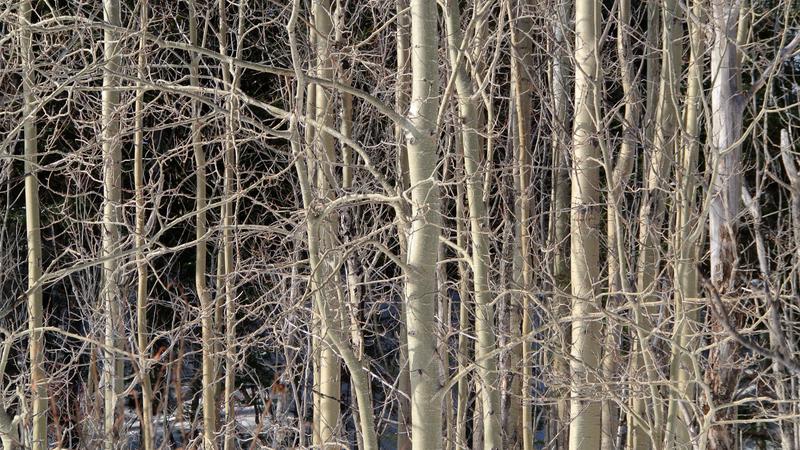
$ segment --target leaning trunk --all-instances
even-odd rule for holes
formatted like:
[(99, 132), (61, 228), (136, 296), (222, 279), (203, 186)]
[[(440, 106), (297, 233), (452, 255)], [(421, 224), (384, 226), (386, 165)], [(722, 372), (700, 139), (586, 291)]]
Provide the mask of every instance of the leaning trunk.
[(483, 448), (487, 450), (501, 448), (500, 411), (499, 393), (497, 389), (497, 358), (493, 355), (495, 348), (493, 296), (489, 290), (489, 259), (488, 226), (484, 222), (486, 211), (483, 188), (483, 175), (478, 168), (482, 159), (478, 132), (479, 120), (471, 81), (459, 57), (462, 50), (462, 34), (460, 28), (460, 12), (456, 0), (449, 0), (445, 9), (445, 20), (449, 54), (458, 98), (459, 119), (462, 126), (462, 137), (468, 209), (472, 244), (472, 257), (473, 285), (475, 301), (476, 357), (478, 363), (478, 373), (481, 386), (482, 416), (484, 435)]

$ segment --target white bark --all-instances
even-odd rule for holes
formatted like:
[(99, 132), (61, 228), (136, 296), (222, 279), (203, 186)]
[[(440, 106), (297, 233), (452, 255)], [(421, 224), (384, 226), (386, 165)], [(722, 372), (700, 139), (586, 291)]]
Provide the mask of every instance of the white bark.
[[(742, 114), (742, 99), (739, 91), (736, 41), (739, 6), (739, 0), (711, 0), (711, 23), (714, 34), (711, 50), (711, 125), (709, 135), (711, 147), (711, 198), (709, 216), (709, 226), (711, 282), (719, 291), (723, 299), (731, 289), (735, 278), (737, 255), (736, 235), (737, 231), (737, 218), (740, 208), (740, 153), (739, 140), (741, 136)], [(714, 339), (716, 345), (709, 354), (709, 369), (706, 373), (706, 381), (711, 388), (714, 407), (732, 401), (733, 389), (739, 378), (739, 370), (726, 367), (727, 362), (733, 359), (738, 346), (729, 339)], [(736, 407), (730, 407), (716, 412), (712, 425), (708, 432), (708, 448), (712, 450), (732, 448), (736, 439), (733, 424), (718, 425), (714, 422), (732, 419), (736, 413)], [(716, 332), (723, 330), (719, 319), (712, 314), (711, 329)], [(738, 320), (734, 317), (734, 327)]]
[(437, 132), (436, 119), (439, 104), (437, 11), (435, 2), (427, 0), (411, 0), (411, 43), (412, 91), (409, 119), (418, 132), (408, 138), (408, 155), (412, 209), (411, 213), (412, 221), (408, 245), (406, 291), (406, 319), (411, 387), (412, 423), (412, 445), (415, 450), (442, 448), (441, 407), (436, 349), (437, 337), (435, 333), (436, 273), (441, 219), (439, 215), (440, 200), (439, 188), (436, 182), (437, 148), (436, 141)]
[[(123, 365), (113, 350), (122, 348), (124, 340), (120, 312), (121, 295), (119, 290), (117, 269), (120, 239), (117, 225), (120, 221), (121, 181), (121, 153), (119, 109), (120, 93), (116, 88), (119, 84), (116, 76), (120, 62), (117, 32), (107, 28), (104, 32), (104, 59), (101, 126), (102, 130), (104, 198), (102, 234), (103, 278), (101, 295), (105, 309), (106, 321), (104, 365), (104, 407), (105, 444), (106, 450), (113, 450), (118, 437), (117, 420), (121, 405), (118, 398), (122, 390)], [(119, 0), (103, 0), (104, 22), (114, 26), (121, 26)]]
[(599, 277), (599, 257), (600, 213), (598, 205), (599, 195), (599, 151), (595, 144), (597, 125), (594, 109), (596, 92), (595, 85), (598, 75), (598, 57), (596, 52), (598, 39), (599, 19), (601, 8), (597, 0), (578, 0), (576, 4), (575, 70), (575, 114), (573, 136), (572, 184), (571, 205), (571, 281), (572, 301), (571, 396), (571, 417), (569, 443), (569, 450), (598, 450), (601, 440), (601, 405), (593, 391), (597, 387), (601, 347), (600, 322), (589, 317), (598, 310), (597, 293), (594, 286)]

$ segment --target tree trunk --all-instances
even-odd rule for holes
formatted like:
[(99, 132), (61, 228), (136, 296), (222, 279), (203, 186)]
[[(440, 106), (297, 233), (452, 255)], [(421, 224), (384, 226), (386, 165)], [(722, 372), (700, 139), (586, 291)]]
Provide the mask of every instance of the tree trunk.
[[(121, 406), (118, 397), (122, 390), (123, 367), (114, 350), (123, 348), (123, 341), (120, 311), (121, 298), (118, 283), (118, 259), (120, 241), (118, 227), (120, 220), (119, 212), (121, 197), (121, 153), (119, 107), (120, 93), (116, 90), (118, 83), (116, 74), (119, 70), (118, 39), (117, 32), (107, 28), (104, 32), (104, 59), (101, 126), (102, 132), (104, 199), (102, 237), (103, 272), (102, 295), (106, 317), (104, 372), (104, 404), (105, 446), (107, 450), (113, 450), (118, 437), (117, 422)], [(119, 28), (121, 25), (119, 0), (103, 0), (104, 21), (108, 24)]]
[[(778, 361), (773, 361), (772, 368), (775, 378), (775, 390), (778, 403), (777, 407), (780, 419), (781, 450), (790, 450), (794, 448), (795, 431), (793, 424), (793, 420), (788, 418), (792, 412), (792, 406), (790, 402), (793, 396), (791, 386), (787, 380), (791, 379), (791, 375)], [(788, 130), (782, 129), (780, 142), (781, 154), (785, 169), (790, 181), (791, 191), (791, 204), (793, 231), (793, 235), (796, 245), (800, 240), (800, 235), (797, 230), (800, 225), (800, 179), (794, 157), (791, 153), (791, 146)], [(782, 315), (780, 299), (773, 298), (771, 293), (767, 291), (770, 297), (770, 339), (771, 349), (782, 354), (790, 354), (791, 350), (783, 332), (781, 320)], [(797, 251), (800, 251), (800, 246), (797, 246)]]
[[(688, 85), (683, 114), (685, 135), (681, 138), (679, 151), (676, 155), (677, 206), (676, 217), (676, 238), (673, 245), (678, 256), (675, 266), (675, 321), (670, 371), (670, 379), (676, 381), (671, 391), (665, 430), (667, 449), (677, 448), (682, 450), (690, 445), (689, 429), (681, 414), (682, 404), (691, 404), (694, 398), (693, 373), (692, 361), (689, 352), (698, 344), (691, 335), (697, 328), (697, 310), (688, 302), (698, 297), (697, 258), (697, 213), (695, 209), (695, 194), (698, 158), (699, 118), (699, 104), (702, 86), (703, 63), (702, 52), (702, 28), (690, 21), (690, 51)], [(701, 2), (694, 0), (691, 10), (696, 17), (702, 16)]]
[[(35, 96), (33, 91), (35, 86), (35, 75), (31, 25), (31, 16), (32, 6), (30, 0), (24, 0), (19, 3), (20, 51), (23, 71), (22, 76), (23, 101), (24, 169), (26, 228), (28, 252), (27, 256), (28, 268), (28, 288), (27, 295), (30, 365), (30, 380), (31, 408), (33, 431), (31, 444), (34, 450), (44, 450), (48, 448), (47, 433), (47, 380), (44, 368), (44, 345), (42, 291), (41, 279), (42, 273), (42, 252), (40, 226), (39, 184), (37, 175), (38, 167), (38, 149)], [(8, 449), (16, 445), (15, 439), (19, 439), (15, 429), (16, 425), (2, 412), (3, 418), (2, 431), (4, 447)]]
[[(235, 145), (236, 117), (239, 108), (236, 92), (239, 82), (240, 69), (229, 63), (221, 66), (224, 85), (230, 89), (229, 98), (226, 105), (227, 111), (225, 122), (223, 141), (223, 182), (222, 227), (223, 280), (225, 296), (224, 310), (225, 324), (224, 346), (225, 362), (224, 389), (223, 399), (225, 419), (223, 449), (234, 450), (236, 443), (236, 426), (234, 394), (236, 390), (235, 382), (236, 368), (236, 294), (234, 279), (234, 243), (235, 211), (233, 199), (234, 193), (235, 166), (237, 162)], [(219, 11), (219, 42), (220, 54), (227, 55), (228, 49), (228, 30), (226, 8), (227, 0), (220, 0), (218, 5)], [(240, 4), (237, 39), (241, 39), (244, 31), (244, 21), (243, 14), (247, 3), (243, 0)], [(238, 51), (242, 45), (236, 45)]]
[[(202, 393), (203, 415), (203, 450), (212, 450), (216, 448), (216, 423), (217, 417), (216, 392), (215, 324), (214, 315), (214, 302), (209, 293), (206, 281), (207, 255), (207, 203), (206, 158), (201, 135), (202, 127), (200, 105), (195, 99), (192, 103), (192, 114), (191, 137), (195, 162), (196, 200), (195, 208), (196, 214), (196, 225), (195, 286), (200, 303), (202, 351), (202, 369), (203, 386)], [(189, 26), (190, 44), (194, 46), (198, 45), (196, 4), (194, 0), (189, 0), (190, 13)], [(190, 83), (193, 87), (199, 87), (199, 55), (195, 52), (191, 52)]]
[[(570, 275), (568, 266), (570, 211), (570, 195), (569, 139), (567, 110), (568, 94), (568, 58), (565, 28), (569, 20), (566, 2), (559, 2), (559, 6), (553, 15), (553, 39), (551, 46), (550, 88), (552, 93), (552, 119), (554, 123), (552, 133), (552, 163), (553, 167), (552, 188), (552, 206), (549, 235), (549, 244), (554, 250), (552, 273), (554, 282), (554, 308), (556, 321), (569, 316), (570, 302), (569, 298), (570, 284)], [(564, 388), (555, 390), (556, 400), (549, 438), (555, 440), (557, 448), (566, 448), (568, 444), (570, 420), (569, 394)], [(552, 362), (554, 379), (569, 380), (569, 366), (568, 359), (571, 343), (571, 325), (559, 325), (556, 329), (556, 341), (555, 350), (548, 355)], [(525, 439), (524, 448), (528, 450), (532, 449), (532, 433)], [(523, 422), (532, 425), (530, 414)], [(522, 357), (527, 364), (531, 362), (528, 355)], [(524, 377), (529, 378), (531, 369), (526, 369), (528, 373), (523, 373)]]
[[(411, 89), (411, 83), (409, 71), (411, 54), (410, 49), (410, 13), (406, 10), (409, 6), (408, 0), (396, 0), (396, 7), (397, 14), (396, 25), (397, 82), (395, 92), (395, 108), (398, 114), (405, 115), (409, 105), (409, 93)], [(400, 345), (398, 367), (399, 375), (398, 388), (399, 392), (397, 450), (411, 450), (411, 404), (408, 398), (410, 391), (410, 374), (408, 368), (408, 353), (406, 323), (402, 320), (398, 330)], [(397, 152), (398, 190), (404, 193), (410, 186), (407, 147), (403, 137), (404, 131), (400, 124), (395, 124), (395, 137)], [(398, 236), (400, 243), (401, 259), (405, 260), (407, 256), (408, 227), (405, 220), (398, 220)], [(405, 302), (400, 302), (401, 315), (405, 318), (406, 308)], [(401, 216), (407, 215), (407, 211), (398, 208), (397, 213)]]
[[(618, 7), (617, 51), (619, 59), (625, 109), (622, 124), (622, 141), (618, 157), (613, 164), (610, 159), (606, 162), (609, 186), (607, 231), (608, 291), (607, 309), (612, 309), (622, 304), (628, 290), (627, 281), (628, 268), (624, 257), (626, 237), (623, 227), (623, 217), (621, 212), (624, 190), (632, 171), (637, 147), (636, 135), (639, 131), (640, 120), (639, 94), (636, 83), (630, 40), (631, 5), (630, 0), (620, 0)], [(619, 359), (620, 335), (621, 331), (614, 320), (608, 320), (606, 324), (604, 350), (602, 365), (604, 379), (612, 384), (617, 376), (617, 363)], [(602, 407), (602, 427), (601, 450), (612, 450), (616, 448), (616, 438), (619, 425), (619, 411), (615, 399), (604, 395)]]
[[(321, 128), (333, 129), (335, 121), (331, 91), (318, 85), (315, 90), (315, 117), (319, 126), (316, 131), (315, 157), (318, 162), (316, 174), (316, 187), (323, 201), (333, 199), (333, 189), (337, 186), (334, 168), (336, 162), (334, 138), (329, 131)], [(319, 409), (320, 423), (320, 437), (323, 445), (334, 441), (340, 428), (341, 362), (332, 345), (323, 345), (320, 351)], [(316, 35), (316, 69), (318, 77), (327, 80), (334, 79), (334, 70), (330, 48), (334, 35), (330, 0), (322, 0), (314, 3), (314, 31)], [(334, 234), (339, 222), (332, 217), (322, 217), (318, 228), (319, 232), (320, 248), (323, 251), (332, 247), (335, 239)], [(319, 294), (332, 312), (332, 319), (340, 315), (339, 294), (330, 286), (320, 286)], [(329, 334), (342, 332), (342, 322), (338, 320), (329, 320), (327, 325), (335, 329), (322, 328), (321, 333), (323, 340)], [(335, 284), (339, 274), (332, 275), (328, 266), (322, 266), (325, 277)]]
[[(471, 331), (468, 304), (470, 295), (469, 284), (468, 263), (462, 259), (458, 264), (459, 320), (458, 318), (459, 330), (457, 357), (459, 373), (466, 372), (470, 355), (469, 335)], [(456, 413), (456, 431), (455, 436), (457, 448), (468, 447), (466, 429), (469, 404), (469, 376), (461, 376), (458, 380), (457, 386)], [(467, 249), (467, 236), (464, 229), (465, 214), (464, 207), (464, 186), (459, 182), (456, 186), (456, 245), (462, 249)], [(463, 168), (457, 166), (456, 173), (457, 178), (463, 176)], [(459, 143), (457, 138), (457, 147), (460, 147)], [(459, 157), (459, 161), (464, 160)]]
[(530, 201), (529, 197), (532, 105), (531, 101), (533, 86), (526, 72), (533, 64), (532, 53), (533, 47), (530, 35), (534, 22), (529, 18), (529, 2), (525, 0), (517, 2), (515, 10), (509, 10), (509, 18), (516, 15), (517, 19), (510, 21), (511, 33), (511, 85), (514, 111), (514, 149), (515, 157), (514, 180), (516, 195), (514, 206), (514, 222), (515, 248), (513, 252), (513, 276), (512, 287), (524, 293), (517, 298), (510, 311), (510, 323), (512, 338), (520, 342), (513, 347), (512, 354), (516, 362), (510, 367), (513, 371), (510, 396), (512, 402), (509, 413), (508, 428), (508, 448), (533, 450), (533, 420), (531, 407), (527, 403), (527, 393), (531, 391), (532, 367), (530, 344), (525, 341), (531, 329), (529, 297), (527, 293), (531, 282), (530, 237)]
[(500, 420), (500, 404), (497, 386), (497, 366), (496, 357), (492, 355), (496, 346), (495, 340), (493, 295), (489, 290), (489, 257), (488, 228), (485, 222), (486, 212), (483, 189), (483, 175), (479, 169), (482, 158), (478, 129), (479, 123), (477, 110), (473, 96), (472, 84), (465, 68), (459, 62), (459, 55), (463, 50), (462, 34), (460, 27), (460, 12), (456, 0), (448, 0), (444, 9), (448, 50), (457, 92), (464, 154), (464, 164), (467, 189), (466, 188), (472, 245), (473, 286), (475, 299), (475, 324), (477, 340), (476, 353), (481, 390), (484, 435), (483, 448), (487, 450), (502, 448)]
[[(711, 282), (720, 293), (723, 301), (730, 300), (729, 294), (733, 294), (737, 257), (736, 235), (737, 231), (736, 218), (740, 209), (740, 150), (738, 141), (741, 136), (742, 112), (742, 100), (739, 91), (736, 41), (739, 0), (711, 0), (711, 22), (714, 33), (711, 48), (711, 126), (709, 135), (711, 142), (711, 199), (709, 217), (709, 229), (711, 264)], [(713, 422), (734, 420), (737, 414), (737, 407), (712, 410), (722, 405), (731, 402), (739, 380), (740, 371), (735, 363), (738, 346), (724, 334), (720, 317), (713, 313), (709, 317), (714, 346), (709, 353), (709, 368), (704, 378), (711, 390), (712, 425), (708, 432), (708, 449), (719, 450), (733, 448), (736, 440), (735, 426), (728, 424), (718, 425)], [(739, 318), (734, 316), (728, 319), (737, 327)]]
[(142, 399), (141, 436), (143, 450), (152, 450), (154, 445), (153, 434), (153, 403), (149, 372), (147, 364), (147, 352), (149, 341), (147, 325), (148, 284), (147, 264), (144, 253), (146, 243), (145, 236), (144, 163), (144, 134), (143, 130), (144, 100), (144, 79), (146, 75), (146, 35), (148, 16), (148, 5), (146, 0), (140, 3), (140, 28), (141, 32), (138, 58), (137, 75), (139, 79), (135, 102), (134, 161), (134, 185), (136, 206), (135, 219), (135, 237), (137, 277), (137, 328), (137, 342), (139, 350), (139, 371), (141, 378)]
[(644, 307), (640, 307), (638, 302), (633, 306), (636, 325), (636, 345), (631, 366), (631, 375), (636, 378), (643, 368), (645, 375), (643, 382), (648, 388), (650, 400), (649, 415), (645, 394), (638, 394), (633, 400), (632, 417), (652, 417), (649, 430), (641, 423), (634, 423), (632, 430), (632, 449), (643, 450), (662, 444), (663, 410), (656, 384), (659, 378), (650, 344), (653, 316), (657, 313), (660, 287), (657, 279), (661, 258), (661, 235), (665, 210), (663, 196), (660, 191), (667, 180), (670, 161), (676, 153), (677, 100), (682, 52), (678, 20), (681, 14), (676, 0), (663, 0), (662, 5), (662, 49), (661, 72), (655, 118), (653, 147), (650, 152), (645, 181), (646, 185), (640, 211), (639, 243), (641, 247), (637, 270), (638, 274), (637, 289)]
[(406, 319), (411, 387), (412, 423), (412, 445), (415, 450), (442, 448), (441, 407), (436, 349), (437, 337), (435, 332), (436, 274), (441, 219), (439, 209), (439, 188), (436, 183), (437, 149), (437, 127), (436, 120), (439, 104), (437, 11), (435, 2), (424, 0), (411, 0), (411, 46), (412, 92), (409, 118), (414, 127), (408, 140), (408, 155), (412, 210), (410, 215), (413, 219), (409, 235), (407, 264), (410, 270), (406, 282)]
[(597, 119), (594, 112), (595, 96), (595, 81), (598, 75), (598, 57), (596, 53), (601, 6), (596, 0), (577, 0), (575, 18), (575, 113), (573, 138), (572, 185), (571, 208), (571, 273), (572, 311), (571, 388), (571, 418), (569, 440), (569, 450), (580, 450), (598, 449), (601, 441), (601, 404), (596, 399), (597, 376), (601, 351), (600, 322), (590, 317), (598, 311), (597, 295), (595, 288), (599, 274), (599, 262), (600, 213), (598, 205), (599, 195), (599, 152), (595, 143), (597, 128)]

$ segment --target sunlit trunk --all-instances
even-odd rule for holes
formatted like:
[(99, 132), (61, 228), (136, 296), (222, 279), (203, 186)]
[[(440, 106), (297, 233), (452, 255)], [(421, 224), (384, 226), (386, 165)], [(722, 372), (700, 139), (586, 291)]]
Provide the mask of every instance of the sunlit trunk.
[(597, 130), (597, 121), (594, 110), (596, 91), (595, 80), (598, 74), (597, 42), (601, 7), (597, 0), (577, 0), (575, 15), (575, 112), (573, 138), (571, 206), (571, 246), (572, 340), (570, 367), (571, 371), (571, 419), (569, 437), (569, 450), (599, 449), (601, 439), (601, 405), (593, 392), (599, 380), (597, 376), (601, 354), (600, 322), (590, 317), (598, 311), (598, 293), (595, 289), (599, 274), (600, 211), (598, 206), (599, 196), (599, 151), (594, 141)]

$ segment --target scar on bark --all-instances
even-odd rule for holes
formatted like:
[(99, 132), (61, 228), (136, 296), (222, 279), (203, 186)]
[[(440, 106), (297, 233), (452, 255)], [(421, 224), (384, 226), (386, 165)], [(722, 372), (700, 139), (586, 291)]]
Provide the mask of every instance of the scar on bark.
[(723, 226), (720, 232), (720, 269), (718, 272), (719, 276), (714, 281), (715, 286), (719, 291), (724, 292), (731, 288), (731, 284), (733, 280), (736, 264), (738, 258), (736, 252), (736, 243), (733, 235), (730, 226)]

